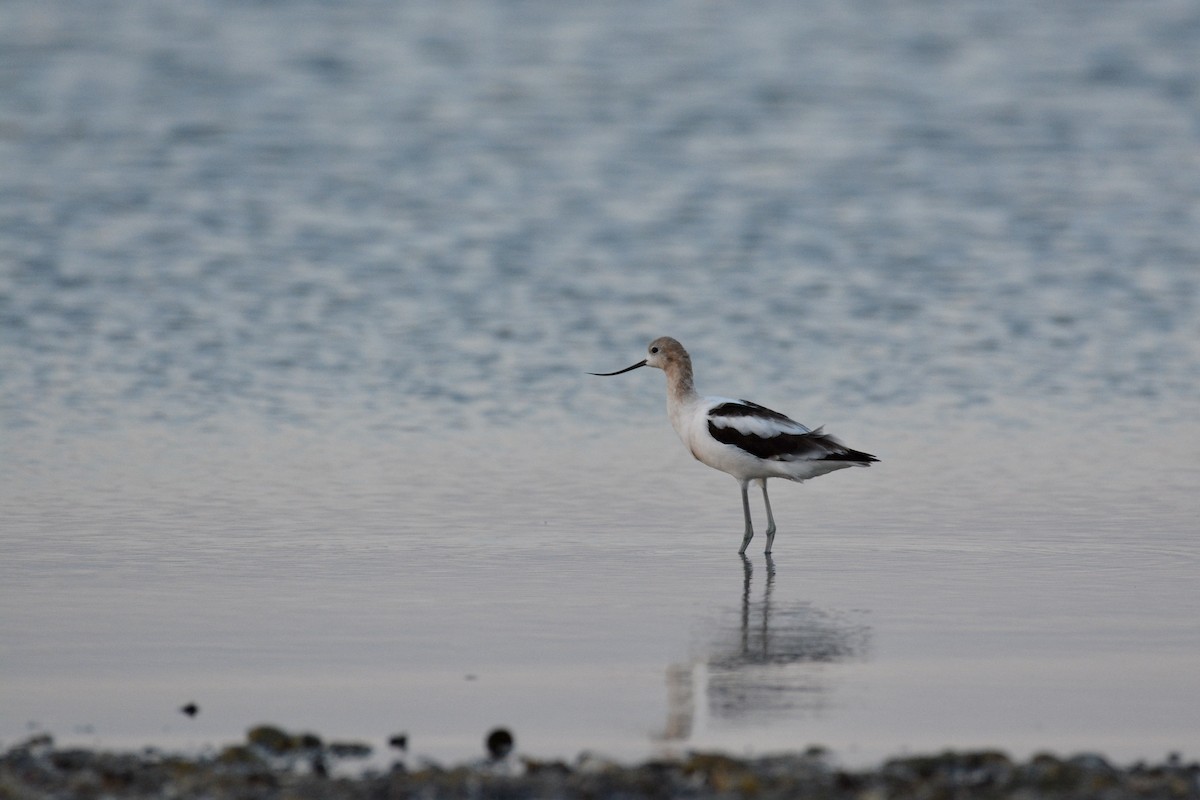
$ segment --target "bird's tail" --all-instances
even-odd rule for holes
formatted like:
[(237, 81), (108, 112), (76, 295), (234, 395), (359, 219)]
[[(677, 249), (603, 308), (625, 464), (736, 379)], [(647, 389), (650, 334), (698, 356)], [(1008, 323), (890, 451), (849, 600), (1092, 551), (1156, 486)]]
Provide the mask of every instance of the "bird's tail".
[(834, 436), (823, 433), (823, 427), (818, 427), (805, 436), (827, 451), (820, 460), (848, 462), (853, 465), (865, 467), (880, 460), (873, 455), (846, 447)]

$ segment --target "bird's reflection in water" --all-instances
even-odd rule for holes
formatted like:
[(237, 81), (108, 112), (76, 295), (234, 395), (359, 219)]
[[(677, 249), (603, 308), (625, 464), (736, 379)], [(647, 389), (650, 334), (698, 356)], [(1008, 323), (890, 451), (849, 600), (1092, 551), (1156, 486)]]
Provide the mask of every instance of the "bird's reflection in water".
[(829, 664), (865, 659), (871, 631), (852, 614), (821, 609), (802, 601), (774, 601), (775, 564), (768, 555), (760, 600), (754, 598), (753, 563), (743, 555), (744, 578), (740, 604), (719, 611), (702, 642), (699, 657), (690, 663), (668, 667), (668, 722), (663, 737), (668, 740), (686, 740), (710, 721), (744, 723), (789, 716), (818, 714), (830, 705), (831, 679)]

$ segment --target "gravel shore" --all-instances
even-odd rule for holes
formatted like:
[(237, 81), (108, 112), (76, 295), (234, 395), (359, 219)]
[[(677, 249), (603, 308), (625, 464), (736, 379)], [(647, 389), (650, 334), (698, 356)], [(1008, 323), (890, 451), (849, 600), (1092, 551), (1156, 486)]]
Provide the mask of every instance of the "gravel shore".
[(651, 798), (810, 798), (859, 800), (993, 798), (1100, 798), (1200, 798), (1200, 764), (1169, 757), (1164, 763), (1116, 766), (1097, 754), (1065, 758), (1044, 754), (1019, 762), (998, 751), (954, 752), (889, 760), (872, 770), (839, 769), (819, 750), (745, 760), (708, 752), (627, 766), (582, 755), (572, 763), (540, 761), (509, 755), (451, 767), (430, 764), (406, 765), (401, 754), (389, 769), (361, 769), (346, 778), (347, 765), (371, 755), (369, 746), (349, 742), (324, 742), (314, 734), (293, 735), (268, 725), (249, 730), (246, 741), (200, 757), (154, 751), (108, 752), (56, 747), (49, 735), (32, 738), (0, 755), (0, 800), (154, 798), (219, 800), (261, 798), (332, 800), (473, 798), (587, 798), (591, 800)]

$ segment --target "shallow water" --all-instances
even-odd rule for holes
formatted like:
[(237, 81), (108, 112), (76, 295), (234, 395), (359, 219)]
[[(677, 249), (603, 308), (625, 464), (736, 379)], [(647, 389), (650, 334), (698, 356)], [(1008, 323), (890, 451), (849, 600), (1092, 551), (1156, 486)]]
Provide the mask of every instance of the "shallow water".
[[(781, 527), (774, 560), (737, 558), (740, 516), (734, 482), (694, 464), (661, 425), (581, 435), (573, 448), (531, 432), (494, 435), (496, 452), (528, 455), (480, 461), (467, 476), (438, 452), (470, 452), (477, 440), (327, 436), (313, 433), (210, 435), (202, 448), (191, 434), (134, 443), (115, 436), (74, 455), (78, 466), (28, 477), (5, 543), (6, 718), (102, 742), (140, 740), (196, 745), (227, 739), (259, 720), (359, 737), (407, 730), (419, 752), (444, 758), (473, 755), (488, 725), (511, 724), (527, 752), (567, 756), (584, 747), (630, 758), (665, 748), (721, 746), (741, 753), (824, 743), (845, 759), (872, 759), (906, 749), (989, 744), (1014, 749), (1098, 749), (1129, 758), (1188, 747), (1196, 724), (1187, 698), (1200, 689), (1200, 631), (1197, 627), (1194, 465), (1175, 472), (1178, 484), (1156, 479), (1162, 460), (1186, 464), (1197, 429), (1181, 425), (1178, 440), (1124, 457), (1132, 478), (1114, 475), (1101, 459), (1028, 459), (994, 429), (956, 425), (932, 443), (881, 422), (861, 424), (865, 438), (895, 447), (878, 467), (774, 492)], [(1033, 432), (1051, 452), (1088, 452), (1092, 437), (1055, 419), (1056, 429)], [(202, 705), (196, 721), (174, 711), (190, 698)]]
[[(417, 753), (444, 759), (475, 755), (489, 726), (511, 725), (525, 753), (569, 757), (585, 747), (622, 758), (700, 746), (750, 753), (822, 743), (848, 762), (940, 746), (1104, 751), (1124, 760), (1195, 748), (1200, 659), (1198, 402), (1200, 398), (1200, 17), (1191, 3), (867, 3), (565, 7), (539, 4), (85, 3), (9, 2), (0, 31), (0, 642), (0, 743), (38, 730), (97, 744), (220, 744), (260, 721), (379, 741), (404, 729)], [(691, 461), (664, 420), (661, 375), (584, 376), (629, 365), (658, 334), (677, 335), (694, 353), (700, 390), (743, 395), (829, 429), (883, 463), (772, 491), (780, 527), (774, 562), (736, 557), (742, 519), (734, 482)]]

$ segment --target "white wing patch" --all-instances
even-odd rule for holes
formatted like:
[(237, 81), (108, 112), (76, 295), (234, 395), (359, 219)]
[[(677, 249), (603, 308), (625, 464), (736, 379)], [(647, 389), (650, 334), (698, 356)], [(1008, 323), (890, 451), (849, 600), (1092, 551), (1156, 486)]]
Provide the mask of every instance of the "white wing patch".
[(710, 417), (711, 423), (717, 428), (734, 430), (744, 435), (751, 435), (763, 438), (771, 438), (785, 434), (802, 434), (810, 431), (806, 427), (798, 423), (767, 418), (750, 416), (736, 417), (719, 417)]
[[(809, 428), (779, 413), (744, 400), (738, 401), (721, 399), (713, 404), (707, 415), (709, 423), (718, 428), (734, 430), (743, 435), (770, 438), (786, 434), (795, 435), (809, 433)], [(719, 409), (720, 413), (712, 413)]]

